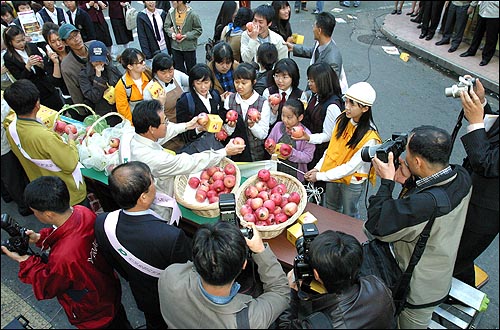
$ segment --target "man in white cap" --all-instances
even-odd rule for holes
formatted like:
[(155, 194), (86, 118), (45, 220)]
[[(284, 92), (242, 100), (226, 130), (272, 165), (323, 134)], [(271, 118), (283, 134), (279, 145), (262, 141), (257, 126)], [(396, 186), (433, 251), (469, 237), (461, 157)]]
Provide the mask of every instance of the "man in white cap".
[(303, 177), (309, 182), (326, 181), (325, 207), (356, 218), (360, 218), (359, 209), (359, 200), (363, 190), (369, 180), (373, 185), (376, 179), (374, 171), (370, 169), (370, 163), (362, 161), (361, 150), (365, 146), (370, 147), (381, 143), (381, 139), (373, 122), (372, 111), (372, 106), (376, 98), (376, 92), (370, 84), (365, 82), (361, 82), (353, 85), (348, 89), (345, 95), (345, 111), (339, 115), (328, 148), (323, 156), (313, 169), (307, 172)]

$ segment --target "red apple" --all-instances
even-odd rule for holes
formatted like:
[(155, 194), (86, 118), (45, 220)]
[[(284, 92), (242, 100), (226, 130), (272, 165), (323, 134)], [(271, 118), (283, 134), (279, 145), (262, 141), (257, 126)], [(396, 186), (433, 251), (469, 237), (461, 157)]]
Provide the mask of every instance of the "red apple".
[(283, 211), (286, 215), (290, 217), (294, 215), (297, 212), (298, 208), (297, 204), (293, 202), (289, 202), (283, 207)]
[(106, 152), (109, 154), (111, 154), (117, 151), (118, 149), (119, 148), (111, 147), (113, 148), (108, 148), (110, 149)]
[(120, 143), (120, 139), (118, 138), (111, 138), (109, 143), (110, 147), (114, 148), (118, 148), (118, 147)]
[(203, 180), (207, 180), (211, 177), (210, 176), (207, 171), (208, 170), (203, 170), (200, 176), (200, 179)]
[(274, 150), (276, 147), (276, 142), (271, 138), (267, 138), (264, 143), (265, 149), (270, 149), (274, 151)]
[(243, 138), (239, 137), (235, 137), (233, 140), (233, 143), (236, 145), (245, 145), (245, 142)]
[(271, 105), (275, 106), (281, 103), (281, 97), (279, 93), (276, 93), (269, 96), (269, 101)]
[(255, 215), (252, 213), (248, 213), (243, 216), (243, 220), (247, 222), (254, 222), (255, 224), (256, 220)]
[(178, 41), (182, 39), (183, 35), (182, 37), (182, 34), (178, 33), (176, 34), (176, 38)]
[(191, 177), (190, 179), (189, 177), (188, 184), (189, 186), (194, 189), (198, 188), (200, 184), (200, 179), (196, 177)]
[(66, 125), (65, 129), (65, 133), (69, 135), (71, 131), (72, 134), (76, 134), (77, 133), (77, 129), (74, 125), (70, 124), (67, 124), (69, 125)]
[(291, 132), (292, 137), (299, 138), (303, 136), (304, 134), (304, 130), (303, 126), (299, 125), (292, 127)]
[(54, 129), (56, 132), (63, 133), (65, 132), (65, 128), (67, 125), (66, 123), (60, 120), (56, 120), (56, 125), (55, 123)]
[(219, 196), (213, 196), (209, 198), (208, 199), (208, 200), (210, 204), (217, 203), (219, 202)]
[(214, 181), (217, 180), (223, 180), (225, 176), (225, 173), (220, 171), (217, 171), (213, 173), (212, 178)]
[(226, 117), (227, 121), (232, 122), (236, 121), (238, 117), (238, 112), (234, 110), (230, 110), (226, 113)]
[(265, 169), (262, 169), (258, 171), (258, 179), (263, 182), (267, 182), (270, 179), (271, 175), (269, 170)]
[(223, 180), (215, 180), (213, 184), (212, 185), (212, 189), (219, 193), (219, 192), (223, 191), (225, 187), (224, 184)]
[(219, 195), (218, 194), (215, 190), (208, 190), (207, 193), (207, 198), (211, 198)]
[(246, 28), (248, 32), (252, 32), (254, 28), (254, 26), (253, 22), (250, 22), (246, 23)]
[(219, 132), (215, 133), (215, 137), (220, 141), (222, 141), (226, 140), (228, 136), (227, 132), (223, 129), (222, 128)]
[(253, 213), (253, 209), (248, 205), (244, 204), (240, 209), (240, 212), (244, 217), (245, 215), (251, 213), (249, 214)]
[(209, 177), (212, 177), (215, 172), (219, 171), (219, 168), (217, 166), (213, 166), (206, 169), (206, 170)]
[(196, 201), (197, 201), (201, 203), (205, 201), (207, 194), (207, 192), (199, 188), (196, 192), (195, 197)]
[(275, 208), (276, 206), (274, 202), (275, 201), (269, 200), (265, 200), (263, 204), (264, 207), (268, 209), (270, 213), (274, 213)]
[(256, 197), (252, 199), (251, 203), (250, 207), (251, 206), (253, 210), (257, 210), (258, 208), (262, 207), (263, 204), (263, 200), (261, 198), (257, 197)]
[(226, 164), (224, 168), (224, 173), (227, 175), (235, 175), (236, 173), (236, 168), (234, 164), (228, 163), (230, 164)]
[(233, 188), (235, 185), (236, 181), (236, 177), (233, 175), (227, 175), (223, 180), (224, 186), (227, 188)]
[(263, 221), (267, 220), (269, 216), (269, 210), (267, 208), (263, 207), (259, 207), (256, 211), (257, 215), (257, 219)]
[(267, 182), (266, 182), (269, 189), (273, 189), (278, 183), (275, 177), (271, 176)]
[(208, 114), (204, 112), (203, 112), (199, 114), (198, 114), (197, 118), (198, 116), (197, 123), (202, 126), (208, 125), (207, 124), (209, 120)]
[(273, 214), (276, 215), (282, 212), (282, 208), (278, 205), (274, 204), (276, 205), (274, 210)]
[(206, 183), (201, 184), (200, 182), (200, 187), (199, 185), (198, 190), (205, 190), (203, 191), (207, 192), (211, 189), (210, 188), (209, 184), (205, 182)]
[(275, 215), (272, 213), (271, 212), (266, 220), (267, 224), (267, 225), (271, 225), (274, 224), (275, 218), (274, 220)]
[(245, 196), (250, 199), (251, 198), (255, 198), (258, 194), (259, 192), (255, 186), (248, 186), (245, 190)]
[(270, 200), (274, 201), (275, 205), (280, 205), (282, 201), (282, 195), (279, 193), (272, 193), (270, 196)]
[(277, 224), (285, 222), (288, 220), (288, 216), (284, 213), (279, 213), (274, 215), (276, 216), (274, 217), (275, 221)]
[(249, 108), (247, 113), (247, 117), (251, 120), (255, 122), (256, 122), (260, 121), (261, 117), (261, 113), (255, 108)]
[(292, 152), (292, 147), (288, 144), (284, 143), (282, 143), (279, 150), (281, 155), (286, 158), (290, 156)]
[(285, 205), (289, 203), (288, 198), (284, 197), (282, 197), (282, 201), (280, 205), (281, 208), (284, 208)]
[(268, 192), (266, 190), (260, 191), (257, 197), (264, 199), (262, 200), (265, 201), (269, 200), (270, 196)]
[(91, 136), (96, 132), (93, 130), (91, 130), (91, 126), (87, 126), (86, 129), (86, 133), (90, 136)]
[(266, 191), (267, 191), (267, 187), (266, 183), (262, 181), (257, 181), (259, 182), (256, 182), (255, 186), (259, 192)]
[(289, 202), (293, 202), (297, 204), (299, 204), (301, 200), (301, 197), (299, 193), (297, 192), (294, 192), (290, 193), (290, 194), (288, 198)]

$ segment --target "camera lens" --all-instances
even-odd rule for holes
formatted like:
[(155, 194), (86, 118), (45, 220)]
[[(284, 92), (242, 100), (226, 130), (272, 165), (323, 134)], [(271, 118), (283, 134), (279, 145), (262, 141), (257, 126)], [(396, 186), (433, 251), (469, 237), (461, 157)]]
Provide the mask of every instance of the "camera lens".
[(361, 149), (361, 157), (364, 162), (371, 162), (371, 161), (374, 157), (376, 153), (376, 150), (379, 149), (380, 145), (375, 145), (377, 146), (366, 146)]

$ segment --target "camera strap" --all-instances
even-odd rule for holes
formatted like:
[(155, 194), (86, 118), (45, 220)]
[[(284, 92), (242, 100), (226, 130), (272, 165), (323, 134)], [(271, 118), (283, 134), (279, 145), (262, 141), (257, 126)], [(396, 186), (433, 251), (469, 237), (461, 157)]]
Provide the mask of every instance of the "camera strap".
[[(156, 278), (159, 278), (162, 270), (148, 264), (138, 258), (126, 249), (118, 240), (116, 236), (116, 228), (119, 216), (121, 210), (116, 210), (108, 214), (104, 221), (104, 229), (107, 237), (110, 243), (113, 247), (127, 263), (141, 272)], [(161, 219), (162, 218), (153, 211), (149, 210), (151, 214), (152, 214)]]

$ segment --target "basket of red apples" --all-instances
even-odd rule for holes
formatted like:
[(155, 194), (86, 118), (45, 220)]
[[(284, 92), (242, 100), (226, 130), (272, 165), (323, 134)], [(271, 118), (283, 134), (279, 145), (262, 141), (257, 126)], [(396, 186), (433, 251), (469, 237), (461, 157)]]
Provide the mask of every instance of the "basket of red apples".
[(307, 204), (306, 191), (301, 182), (293, 176), (277, 171), (270, 171), (266, 169), (261, 169), (257, 174), (250, 177), (242, 184), (236, 193), (236, 213), (239, 218), (242, 225), (244, 226), (249, 222), (254, 222), (262, 238), (267, 239), (273, 238), (281, 234), (286, 228), (294, 223), (303, 212)]
[(216, 166), (209, 167), (200, 172), (187, 175), (177, 175), (174, 182), (174, 192), (177, 202), (199, 216), (210, 218), (216, 217), (220, 215), (219, 204), (219, 195), (223, 193), (235, 193), (239, 186), (241, 179), (241, 173), (235, 162), (226, 157)]

